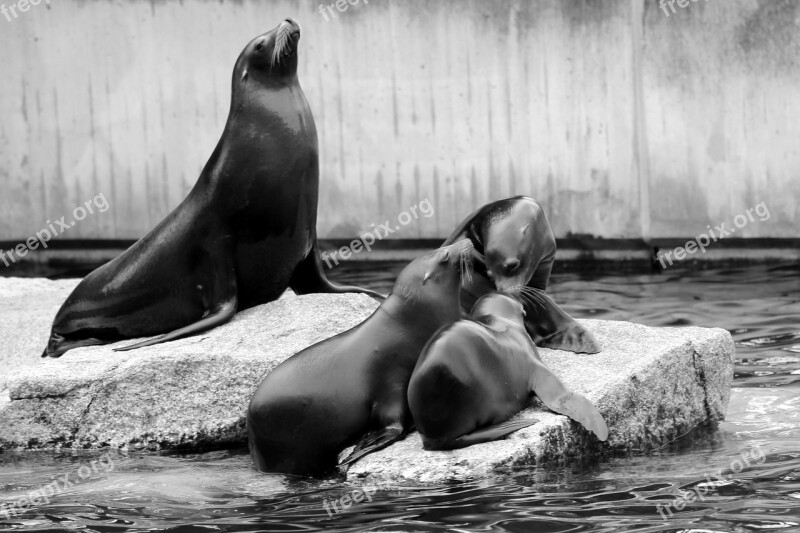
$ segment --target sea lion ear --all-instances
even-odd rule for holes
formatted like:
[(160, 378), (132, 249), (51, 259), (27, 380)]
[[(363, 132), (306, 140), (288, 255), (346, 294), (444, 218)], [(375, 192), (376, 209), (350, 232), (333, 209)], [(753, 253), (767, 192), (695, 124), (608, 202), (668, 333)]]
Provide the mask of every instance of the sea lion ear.
[(423, 279), (422, 284), (424, 285), (430, 278), (430, 272), (426, 272), (423, 277)]
[(528, 229), (529, 229), (530, 225), (531, 224), (526, 224), (521, 228), (521, 232), (523, 235), (526, 234)]

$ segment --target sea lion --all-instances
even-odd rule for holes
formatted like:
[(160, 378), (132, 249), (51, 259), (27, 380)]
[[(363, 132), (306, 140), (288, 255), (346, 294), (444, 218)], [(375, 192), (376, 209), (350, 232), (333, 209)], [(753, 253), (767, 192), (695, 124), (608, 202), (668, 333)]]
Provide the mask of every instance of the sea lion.
[(528, 287), (541, 291), (536, 299), (525, 303), (525, 325), (535, 343), (539, 346), (582, 353), (596, 353), (600, 351), (599, 345), (589, 331), (580, 325), (545, 294), (556, 253), (556, 242), (542, 206), (530, 197), (516, 196), (487, 204), (474, 212), (461, 222), (444, 243), (446, 245), (464, 238), (469, 238), (474, 244), (476, 253), (475, 268), (477, 275), (462, 289), (462, 305), (467, 313), (480, 297), (495, 290), (522, 294), (524, 300)]
[(587, 398), (567, 390), (563, 383), (545, 366), (525, 328), (523, 305), (511, 296), (499, 293), (491, 293), (478, 300), (469, 317), (443, 328), (428, 342), (418, 360), (409, 384), (408, 401), (415, 425), (421, 434), (424, 447), (430, 450), (456, 449), (501, 438), (517, 430), (535, 423), (535, 419), (508, 420), (527, 406), (531, 394), (535, 394), (550, 409), (577, 421), (603, 441), (608, 438), (608, 429), (602, 416)]
[(310, 347), (289, 358), (267, 375), (251, 398), (247, 414), (249, 448), (256, 468), (261, 471), (308, 476), (321, 476), (336, 469), (338, 454), (355, 443), (355, 449), (339, 466), (346, 467), (367, 454), (379, 450), (404, 437), (413, 425), (406, 399), (407, 385), (418, 358), (428, 339), (441, 327), (458, 320), (461, 315), (459, 289), (463, 271), (468, 273), (471, 242), (467, 239), (418, 257), (401, 272), (390, 295), (370, 317), (354, 328)]
[(288, 18), (272, 30), (249, 41), (234, 66), (230, 112), (221, 139), (187, 198), (147, 235), (115, 259), (90, 273), (67, 298), (54, 320), (51, 335), (43, 356), (57, 357), (75, 347), (110, 343), (126, 339), (163, 334), (162, 336), (121, 349), (128, 350), (193, 335), (228, 322), (237, 311), (275, 300), (289, 287), (299, 294), (314, 292), (362, 292), (381, 299), (374, 291), (347, 286), (335, 286), (325, 276), (319, 256), (316, 229), (318, 194), (318, 142), (314, 119), (297, 77), (299, 25)]

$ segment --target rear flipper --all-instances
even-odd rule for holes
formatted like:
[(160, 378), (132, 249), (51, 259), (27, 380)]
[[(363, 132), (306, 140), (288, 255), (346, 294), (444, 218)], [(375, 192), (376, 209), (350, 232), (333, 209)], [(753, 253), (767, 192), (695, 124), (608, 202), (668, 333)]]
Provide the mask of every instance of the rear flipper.
[(366, 294), (380, 301), (384, 300), (385, 296), (371, 290), (354, 286), (337, 285), (328, 280), (324, 272), (319, 252), (316, 236), (314, 236), (314, 244), (311, 250), (304, 260), (298, 265), (293, 274), (289, 284), (290, 288), (298, 295), (313, 293), (332, 293), (336, 294), (349, 293), (361, 293)]
[(338, 468), (344, 470), (366, 455), (380, 450), (387, 447), (393, 443), (403, 439), (405, 435), (401, 425), (398, 423), (379, 430), (372, 431), (363, 436), (348, 457), (339, 463)]
[(563, 383), (542, 363), (537, 360), (531, 383), (531, 389), (542, 402), (551, 410), (575, 420), (588, 430), (592, 432), (602, 441), (606, 441), (608, 437), (608, 429), (604, 419), (597, 409), (588, 399), (581, 395), (567, 390)]
[(525, 302), (525, 326), (531, 337), (537, 346), (563, 350), (578, 353), (596, 353), (600, 351), (600, 346), (589, 331), (579, 324), (556, 304), (544, 291), (527, 287), (521, 293)]
[(592, 334), (582, 326), (570, 318), (573, 324), (568, 326), (564, 329), (560, 329), (554, 333), (544, 338), (539, 338), (536, 342), (537, 345), (542, 347), (567, 351), (590, 354), (597, 353), (601, 351), (599, 344), (594, 338)]
[(215, 248), (208, 253), (209, 267), (207, 287), (205, 298), (207, 310), (203, 317), (199, 321), (166, 334), (122, 348), (113, 349), (115, 351), (127, 351), (171, 341), (201, 333), (226, 323), (231, 320), (237, 311), (238, 303), (236, 270), (234, 260), (234, 250), (231, 237), (225, 237), (220, 240)]
[(537, 423), (538, 419), (518, 419), (506, 421), (492, 426), (479, 429), (455, 439), (429, 439), (422, 435), (423, 445), (426, 450), (450, 450), (463, 448), (476, 444), (484, 443), (504, 438), (514, 432)]

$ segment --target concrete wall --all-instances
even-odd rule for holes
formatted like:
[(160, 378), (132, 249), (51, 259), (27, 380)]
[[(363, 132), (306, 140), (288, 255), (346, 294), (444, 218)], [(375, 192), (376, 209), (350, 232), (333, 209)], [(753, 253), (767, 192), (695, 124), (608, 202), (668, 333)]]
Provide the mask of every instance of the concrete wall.
[(111, 207), (64, 231), (60, 239), (139, 238), (184, 198), (214, 147), (227, 117), (231, 67), (245, 42), (291, 15), (302, 24), (300, 79), (316, 117), (321, 147), (320, 237), (348, 237), (391, 219), (427, 197), (436, 215), (413, 221), (392, 236), (405, 239), (442, 237), (473, 208), (505, 195), (528, 194), (546, 203), (556, 235), (589, 234), (610, 238), (694, 236), (765, 201), (771, 219), (749, 223), (735, 235), (751, 237), (797, 237), (800, 224), (800, 0), (699, 0), (667, 16), (654, 0), (364, 0), (328, 22), (318, 13), (319, 2), (307, 0), (50, 0), (8, 21), (0, 15), (0, 46), (3, 51), (0, 85), (0, 240), (24, 239), (102, 192)]

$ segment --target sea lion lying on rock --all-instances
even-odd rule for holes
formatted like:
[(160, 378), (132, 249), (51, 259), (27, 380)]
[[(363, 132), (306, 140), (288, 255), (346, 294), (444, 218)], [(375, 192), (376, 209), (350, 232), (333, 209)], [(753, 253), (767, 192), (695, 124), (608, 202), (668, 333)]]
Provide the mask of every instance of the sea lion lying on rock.
[(427, 344), (418, 360), (409, 384), (408, 403), (425, 448), (433, 450), (455, 449), (498, 439), (535, 423), (535, 419), (508, 420), (526, 407), (533, 393), (550, 409), (577, 421), (603, 441), (608, 438), (608, 429), (602, 416), (588, 399), (569, 390), (543, 363), (525, 328), (523, 306), (511, 296), (492, 292), (478, 300), (469, 317), (441, 329)]

